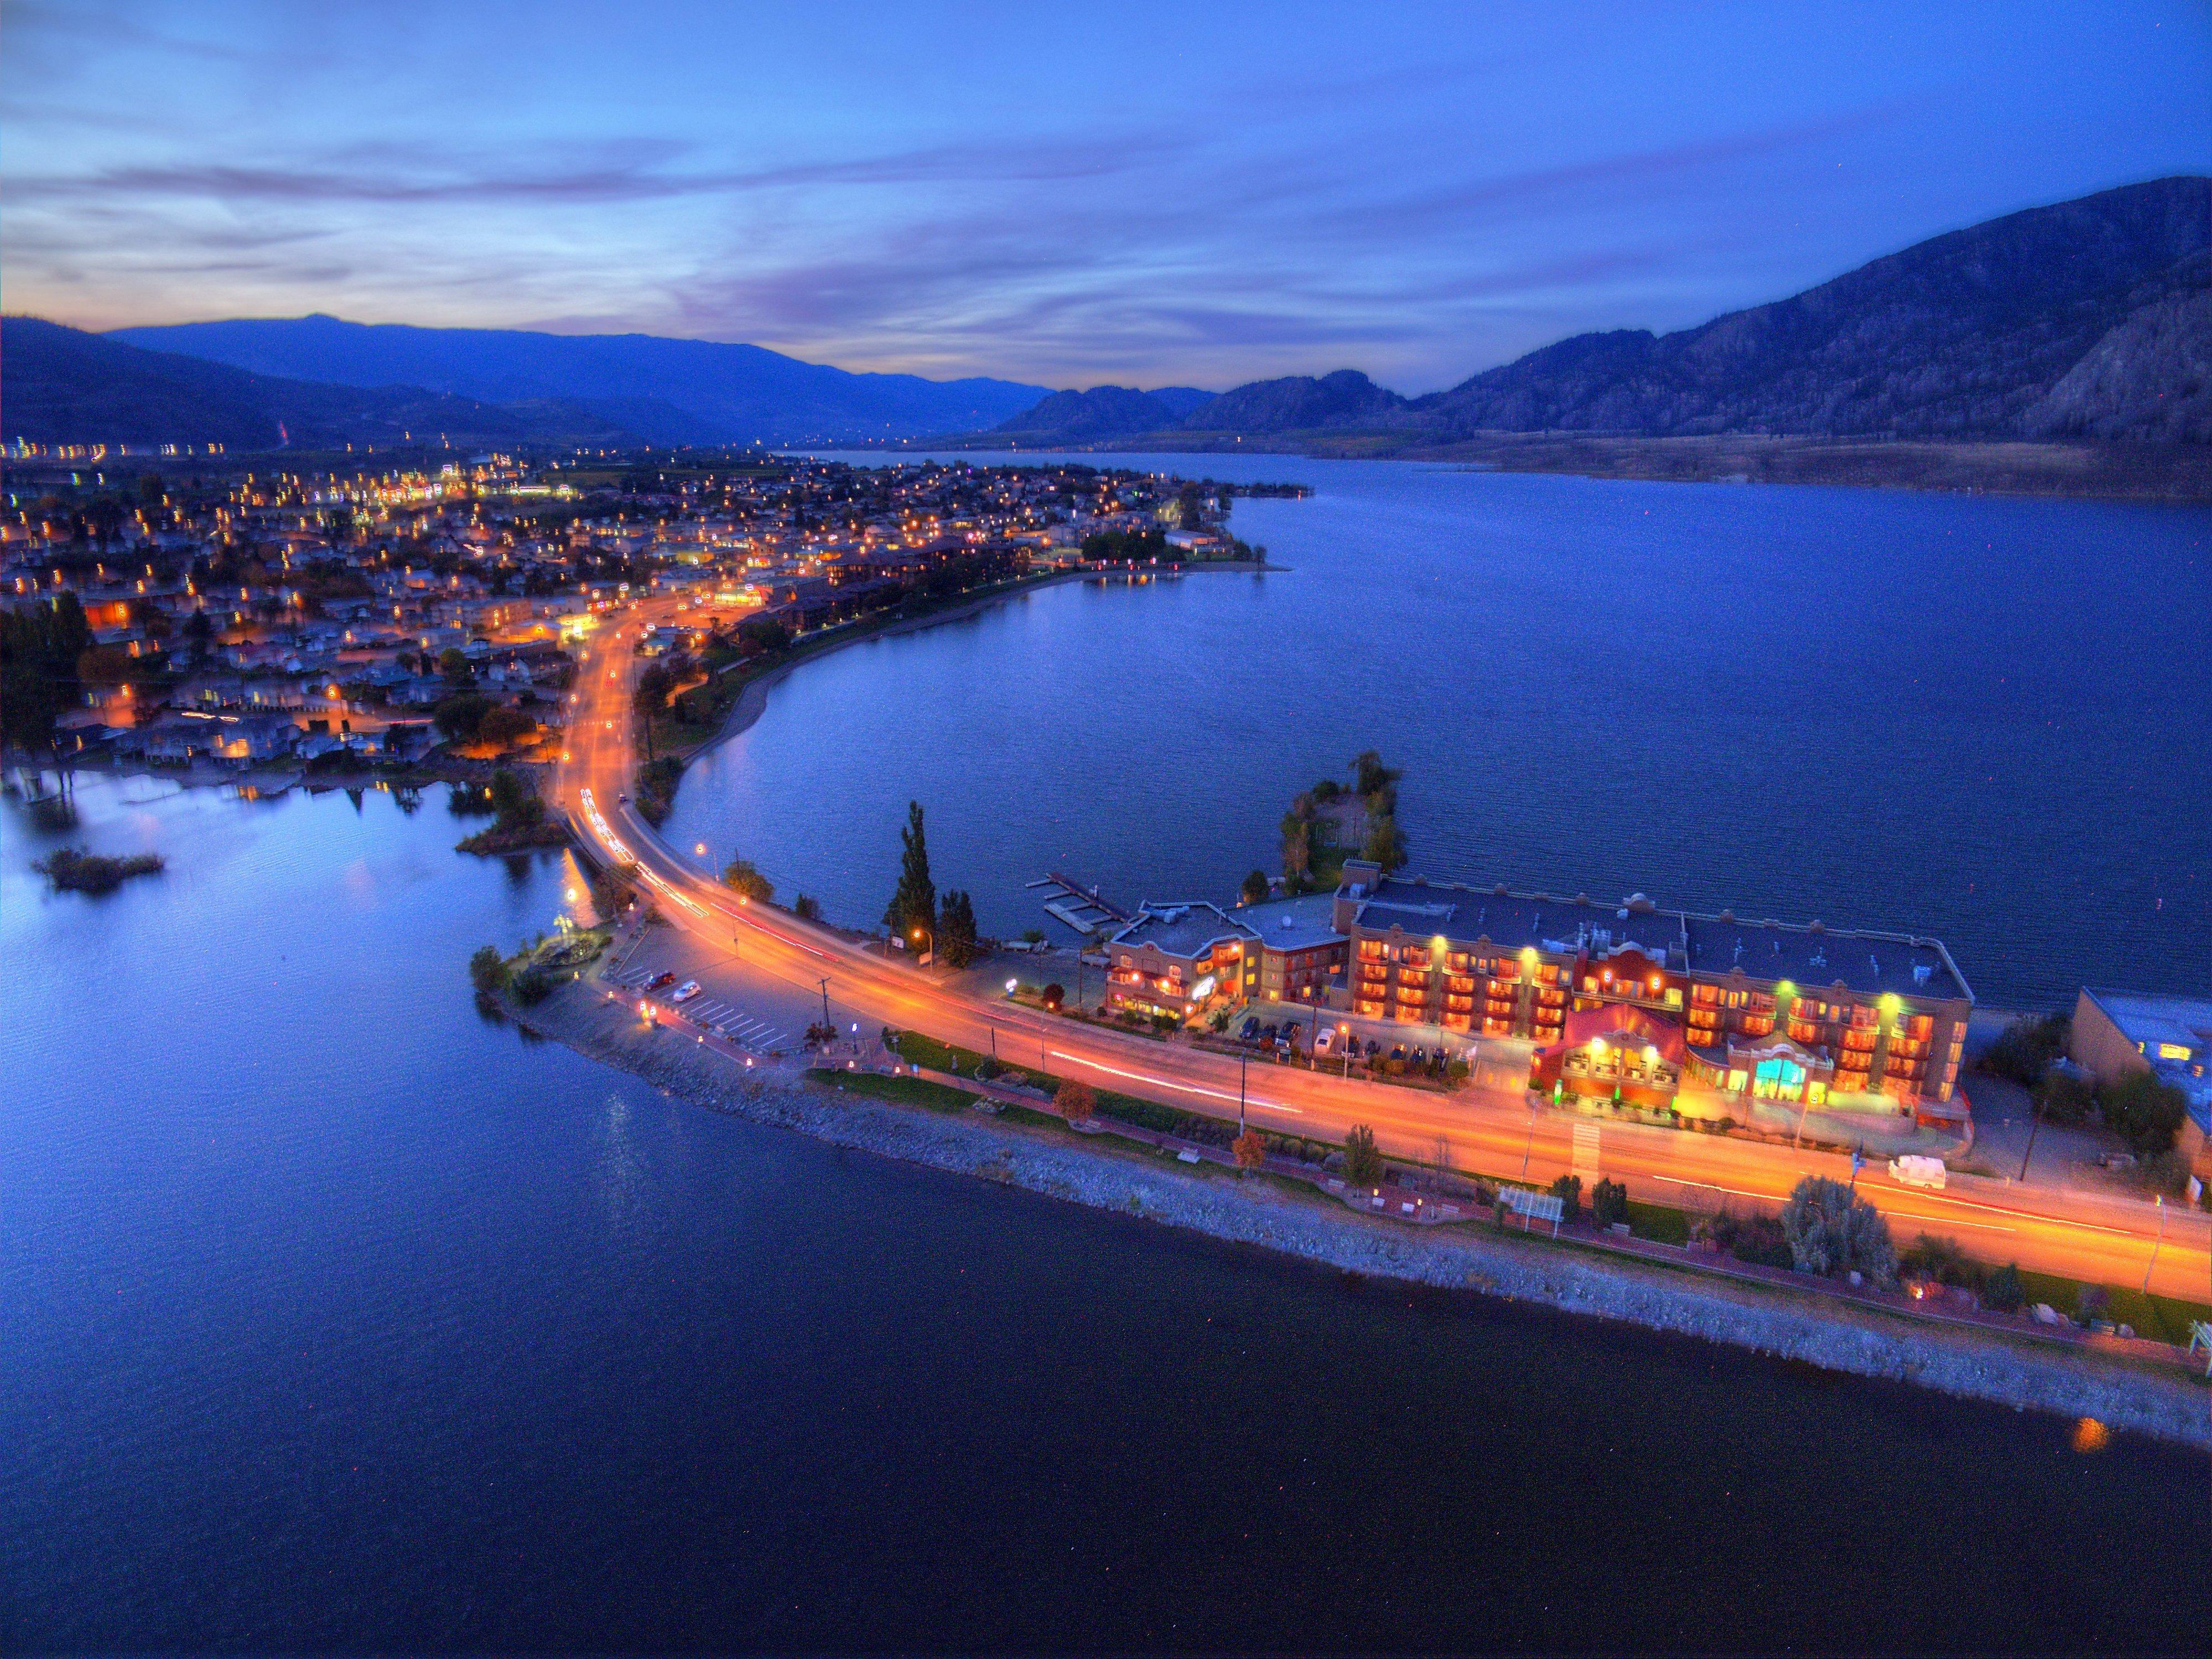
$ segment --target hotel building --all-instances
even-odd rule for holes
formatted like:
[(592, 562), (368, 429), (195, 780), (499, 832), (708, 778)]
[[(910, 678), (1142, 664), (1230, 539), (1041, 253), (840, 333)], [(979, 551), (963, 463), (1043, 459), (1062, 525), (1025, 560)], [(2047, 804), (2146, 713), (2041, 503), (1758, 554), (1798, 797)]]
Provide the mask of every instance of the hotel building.
[(1333, 925), (1349, 946), (1349, 977), (1337, 1005), (1358, 1015), (1533, 1042), (1531, 1088), (1655, 1106), (1670, 1103), (1686, 1079), (1718, 1091), (1818, 1105), (1843, 1096), (1948, 1117), (1973, 996), (1946, 948), (1936, 939), (1662, 909), (1640, 893), (1618, 904), (1386, 877), (1375, 864), (1350, 860), (1333, 902)]

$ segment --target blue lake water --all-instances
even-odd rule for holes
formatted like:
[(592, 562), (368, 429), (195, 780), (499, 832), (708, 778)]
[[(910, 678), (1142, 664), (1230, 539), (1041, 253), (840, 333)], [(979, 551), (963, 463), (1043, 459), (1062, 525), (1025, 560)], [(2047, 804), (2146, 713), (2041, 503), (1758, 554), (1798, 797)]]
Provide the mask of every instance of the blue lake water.
[(971, 890), (986, 932), (1049, 926), (1023, 884), (1057, 868), (1123, 899), (1229, 898), (1248, 870), (1279, 868), (1276, 825), (1291, 795), (1372, 746), (1405, 771), (1399, 817), (1420, 873), (1614, 900), (1638, 890), (1671, 905), (1940, 936), (1983, 1001), (2006, 1007), (2066, 1004), (2082, 982), (2202, 992), (2212, 977), (2212, 511), (1854, 490), (1636, 483), (1284, 457), (1096, 457), (1204, 475), (1310, 482), (1311, 499), (1239, 501), (1232, 524), (1288, 572), (1050, 589), (928, 632), (865, 643), (805, 668), (775, 690), (758, 724), (693, 767), (680, 793), (671, 838), (751, 857), (785, 890), (812, 892), (837, 921), (873, 926), (894, 887), (906, 801), (926, 805), (937, 884)]
[[(67, 831), (0, 802), (0, 1650), (150, 1649), (1781, 1647), (2179, 1650), (2202, 1632), (2205, 1460), (2127, 1438), (2077, 1455), (2063, 1424), (1472, 1297), (1405, 1292), (714, 1116), (476, 1014), (465, 982), (468, 951), (544, 930), (560, 904), (560, 860), (472, 860), (435, 790), (411, 814), (377, 791), (259, 802), (92, 778)], [(765, 762), (792, 718), (864, 670), (904, 720), (780, 750), (789, 863), (840, 903), (877, 905), (878, 824), (845, 844), (828, 803), (876, 790), (884, 811), (937, 765), (940, 873), (1006, 904), (1037, 855), (1181, 886), (1224, 866), (1206, 832), (1365, 741), (1322, 695), (1260, 721), (1236, 676), (1280, 676), (1285, 604), (1313, 618), (1383, 605), (1455, 654), (1513, 661), (1455, 599), (1400, 607), (1377, 569), (1330, 585), (1276, 525), (1315, 509), (1364, 520), (1323, 499), (1239, 507), (1243, 528), (1301, 566), (1296, 576), (1042, 594), (998, 617), (813, 665), (781, 692), (749, 749)], [(1465, 862), (1591, 888), (1655, 858), (1646, 829), (1542, 836), (1486, 801), (1543, 772), (1480, 720), (1416, 744), (1410, 716), (1374, 738), (1407, 763), (1408, 827), (1436, 869), (1463, 823)], [(167, 854), (169, 870), (100, 899), (49, 895), (29, 861), (63, 843)], [(1189, 695), (1144, 701), (1157, 740), (1121, 737), (1122, 678), (1051, 685), (1118, 625), (1146, 671)], [(1822, 859), (1784, 859), (1765, 835), (1777, 908), (1892, 920)], [(1038, 776), (1000, 757), (1059, 723), (1066, 765)], [(1715, 900), (1764, 890), (1686, 829), (1680, 851), (1732, 878)], [(1581, 720), (1574, 687), (1533, 673), (1516, 683), (1563, 720)], [(2022, 833), (2120, 847), (2100, 829), (2051, 830), (2059, 793)], [(1195, 666), (1162, 639), (1253, 649)], [(1254, 731), (1266, 740), (1231, 767), (1220, 745)], [(1901, 858), (1881, 879), (1941, 890)], [(1641, 871), (1613, 882), (1705, 897)], [(2137, 823), (2144, 858), (2179, 857)], [(1666, 799), (1638, 822), (1687, 822)], [(2146, 636), (2181, 626), (2148, 606)]]

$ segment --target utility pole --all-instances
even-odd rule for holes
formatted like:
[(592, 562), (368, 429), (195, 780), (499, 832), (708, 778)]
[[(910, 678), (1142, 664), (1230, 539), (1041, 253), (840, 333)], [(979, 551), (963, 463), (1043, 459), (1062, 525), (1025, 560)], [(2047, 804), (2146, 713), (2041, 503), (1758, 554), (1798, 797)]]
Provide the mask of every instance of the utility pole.
[(1524, 1182), (1527, 1178), (1533, 1147), (1533, 1136), (1535, 1121), (1535, 1105), (1533, 1097), (1530, 1101), (1527, 1140), (1524, 1146), (1524, 1159), (1522, 1175)]
[(1240, 1052), (1239, 1115), (1240, 1136), (1246, 1131), (1246, 1073), (1249, 1063), (1249, 1051)]
[(2031, 1132), (2024, 1154), (2018, 1181), (2023, 1184), (2027, 1179), (2035, 1139), (2039, 1127), (2040, 1111), (2039, 1101), (2031, 1093)]
[(827, 996), (827, 980), (825, 976), (819, 981), (823, 1007), (823, 1021), (825, 1026), (832, 1025)]
[(2164, 1194), (2160, 1193), (2156, 1199), (2159, 1223), (2158, 1233), (2143, 1280), (2143, 1291), (2148, 1294), (2157, 1257), (2162, 1244), (2165, 1221)]

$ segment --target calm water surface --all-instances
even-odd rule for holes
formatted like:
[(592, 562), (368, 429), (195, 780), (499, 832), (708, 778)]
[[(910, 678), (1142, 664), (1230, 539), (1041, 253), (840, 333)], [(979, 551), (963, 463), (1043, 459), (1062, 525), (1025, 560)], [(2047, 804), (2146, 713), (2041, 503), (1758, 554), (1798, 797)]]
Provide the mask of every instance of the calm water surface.
[[(2068, 1425), (1504, 1305), (1366, 1285), (989, 1185), (880, 1162), (696, 1110), (474, 1013), (462, 969), (469, 949), (543, 929), (558, 905), (558, 860), (483, 864), (451, 853), (459, 829), (434, 795), (410, 817), (380, 793), (257, 803), (92, 781), (71, 839), (108, 852), (158, 846), (170, 870), (100, 900), (48, 896), (27, 865), (59, 838), (0, 804), (0, 1650), (1257, 1647), (2181, 1648), (2202, 1630), (2205, 1461), (2122, 1437), (2093, 1456), (2069, 1450)], [(1144, 822), (1174, 825), (1161, 787)]]
[(1056, 868), (1133, 901), (1230, 896), (1251, 867), (1279, 868), (1276, 825), (1291, 795), (1370, 746), (1406, 771), (1399, 815), (1419, 872), (1615, 900), (1637, 890), (1680, 906), (1941, 936), (1983, 1001), (2009, 1006), (2069, 1003), (2081, 983), (2212, 990), (2212, 511), (1850, 490), (1613, 483), (1405, 465), (1211, 456), (1127, 458), (1133, 465), (1313, 483), (1312, 499), (1240, 501), (1233, 524), (1290, 572), (1052, 589), (927, 633), (865, 644), (807, 667), (775, 690), (759, 724), (692, 769), (681, 790), (671, 838), (744, 854), (847, 922), (874, 926), (895, 884), (905, 802), (926, 805), (938, 886), (970, 889), (987, 932), (1052, 927), (1023, 884)]

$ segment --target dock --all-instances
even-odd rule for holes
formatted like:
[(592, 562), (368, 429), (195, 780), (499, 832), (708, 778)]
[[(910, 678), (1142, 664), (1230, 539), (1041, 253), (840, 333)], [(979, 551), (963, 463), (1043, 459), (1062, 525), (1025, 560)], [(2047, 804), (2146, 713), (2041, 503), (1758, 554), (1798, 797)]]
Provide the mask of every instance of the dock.
[(1043, 890), (1042, 905), (1047, 913), (1068, 927), (1086, 937), (1109, 926), (1124, 925), (1133, 919), (1129, 913), (1103, 897), (1096, 884), (1087, 888), (1058, 872), (1048, 872), (1048, 878), (1025, 884), (1030, 890)]

